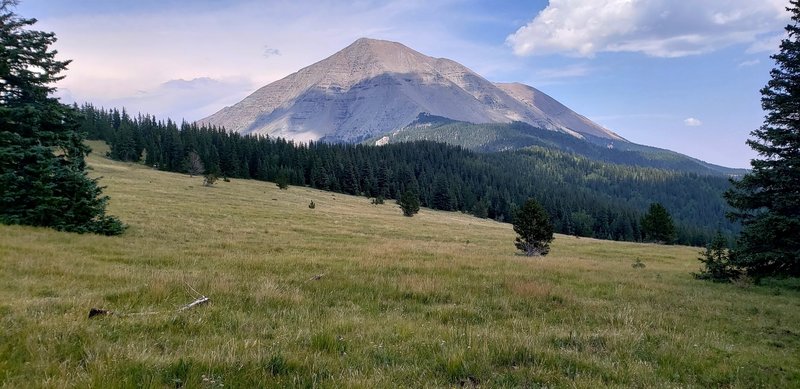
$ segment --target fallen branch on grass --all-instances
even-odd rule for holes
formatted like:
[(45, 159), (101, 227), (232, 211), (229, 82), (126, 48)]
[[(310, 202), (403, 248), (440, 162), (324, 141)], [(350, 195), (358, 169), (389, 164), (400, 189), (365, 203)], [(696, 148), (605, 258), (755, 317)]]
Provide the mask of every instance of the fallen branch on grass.
[[(177, 309), (169, 311), (159, 311), (127, 313), (123, 313), (97, 308), (91, 308), (87, 317), (90, 319), (96, 316), (109, 316), (113, 315), (122, 316), (135, 316), (150, 315), (171, 312), (181, 312), (209, 302), (211, 298), (201, 295), (193, 301)], [(196, 292), (191, 286), (189, 288)]]
[(178, 309), (178, 311), (182, 311), (208, 302), (210, 300), (209, 298), (205, 296), (201, 296), (194, 301)]

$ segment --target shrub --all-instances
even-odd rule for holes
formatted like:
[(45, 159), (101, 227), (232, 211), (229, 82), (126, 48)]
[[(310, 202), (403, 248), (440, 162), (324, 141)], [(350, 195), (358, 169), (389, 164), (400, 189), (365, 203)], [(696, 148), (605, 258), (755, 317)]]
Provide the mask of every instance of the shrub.
[(204, 180), (203, 185), (206, 186), (213, 186), (214, 184), (218, 179), (218, 178), (215, 174), (209, 173), (204, 176)]

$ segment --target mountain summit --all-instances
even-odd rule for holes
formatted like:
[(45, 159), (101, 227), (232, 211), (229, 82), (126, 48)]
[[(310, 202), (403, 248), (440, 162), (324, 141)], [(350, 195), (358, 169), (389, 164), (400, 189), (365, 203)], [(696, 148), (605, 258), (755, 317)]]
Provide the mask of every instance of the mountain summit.
[(254, 133), (304, 141), (319, 140), (338, 142), (355, 142), (403, 128), (423, 113), (471, 123), (506, 123), (518, 121), (549, 130), (563, 132), (579, 138), (586, 134), (605, 139), (624, 141), (622, 137), (576, 113), (535, 88), (521, 84), (495, 84), (455, 61), (427, 56), (396, 42), (361, 38), (337, 53), (257, 90), (240, 102), (199, 121), (245, 134)]

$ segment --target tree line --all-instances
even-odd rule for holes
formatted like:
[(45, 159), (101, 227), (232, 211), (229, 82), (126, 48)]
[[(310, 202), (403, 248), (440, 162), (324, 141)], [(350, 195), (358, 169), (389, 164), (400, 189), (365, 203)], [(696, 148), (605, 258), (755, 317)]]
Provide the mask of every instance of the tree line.
[(161, 121), (150, 115), (131, 116), (125, 110), (97, 108), (88, 103), (76, 108), (80, 113), (80, 126), (90, 139), (105, 140), (110, 146), (109, 157), (122, 161), (139, 162), (161, 170), (186, 173), (193, 169), (191, 159), (198, 157), (206, 173), (216, 176), (274, 181), (282, 180), (290, 184), (367, 197), (397, 199), (408, 190), (416, 193), (422, 206), (440, 210), (459, 211), (501, 221), (510, 221), (517, 208), (529, 198), (536, 198), (550, 214), (556, 231), (565, 234), (615, 240), (642, 241), (647, 238), (642, 231), (641, 218), (651, 202), (659, 202), (669, 209), (676, 221), (676, 244), (703, 245), (712, 238), (717, 229), (730, 236), (736, 228), (723, 218), (727, 209), (720, 195), (730, 185), (724, 177), (599, 162), (562, 151), (536, 147), (516, 152), (476, 153), (460, 147), (425, 141), (374, 146), (312, 142), (305, 144), (259, 135), (246, 135), (185, 122)]

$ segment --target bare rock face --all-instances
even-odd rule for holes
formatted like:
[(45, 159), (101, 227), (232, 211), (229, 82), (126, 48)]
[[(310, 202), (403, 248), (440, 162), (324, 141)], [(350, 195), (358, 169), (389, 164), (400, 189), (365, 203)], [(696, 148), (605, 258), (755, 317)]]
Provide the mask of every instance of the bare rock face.
[(489, 123), (521, 121), (546, 129), (566, 132), (578, 137), (587, 134), (615, 140), (624, 140), (616, 134), (577, 114), (538, 90), (522, 84), (494, 84), (467, 68), (451, 60), (426, 56), (396, 42), (362, 38), (335, 54), (282, 79), (262, 87), (240, 102), (199, 121), (245, 134), (256, 133), (301, 141), (318, 140), (341, 142), (355, 142), (399, 129), (412, 122), (423, 112), (456, 120), (477, 123)]
[(495, 85), (512, 97), (526, 105), (529, 109), (549, 119), (549, 121), (559, 128), (581, 134), (587, 134), (602, 138), (607, 138), (611, 140), (616, 140), (627, 141), (617, 134), (593, 122), (587, 118), (573, 111), (548, 95), (530, 86), (519, 83), (496, 83)]

